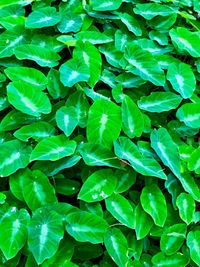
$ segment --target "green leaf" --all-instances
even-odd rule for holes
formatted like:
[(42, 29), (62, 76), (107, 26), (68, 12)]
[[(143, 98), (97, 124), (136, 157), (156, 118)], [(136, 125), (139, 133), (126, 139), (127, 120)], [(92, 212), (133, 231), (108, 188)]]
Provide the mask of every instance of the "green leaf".
[(129, 96), (123, 96), (122, 105), (122, 126), (123, 130), (125, 133), (129, 138), (140, 137), (142, 134), (144, 127), (144, 123), (143, 116), (136, 104), (135, 104)]
[(34, 1), (32, 0), (22, 0), (24, 1), (20, 0), (2, 0), (0, 4), (0, 9), (2, 8), (11, 6), (16, 5), (24, 6), (28, 5), (32, 2)]
[(77, 211), (70, 214), (66, 217), (66, 220), (68, 224), (66, 226), (66, 231), (76, 240), (80, 242), (89, 242), (93, 244), (103, 243), (103, 238), (108, 226), (107, 222), (105, 220), (98, 216), (90, 213), (81, 211)]
[(140, 152), (138, 148), (131, 140), (126, 137), (120, 137), (114, 144), (115, 153), (118, 157), (123, 159), (129, 161), (134, 170), (143, 175), (152, 176), (157, 177), (162, 179), (166, 179), (166, 176), (162, 170), (161, 167), (155, 159), (146, 157)]
[(142, 96), (138, 102), (138, 104), (139, 108), (149, 112), (161, 113), (162, 112), (168, 111), (172, 109), (176, 109), (179, 105), (181, 103), (182, 99), (181, 97), (171, 92), (152, 92), (150, 95), (146, 96)]
[(15, 131), (13, 135), (18, 139), (22, 141), (28, 141), (30, 137), (31, 138), (35, 139), (37, 141), (44, 138), (49, 137), (55, 134), (56, 131), (54, 127), (50, 124), (46, 122), (40, 121), (38, 122), (36, 122), (29, 125), (26, 125), (20, 128), (19, 130)]
[(118, 170), (115, 173), (116, 178), (117, 176), (117, 184), (115, 189), (115, 193), (122, 193), (128, 190), (136, 181), (136, 174), (134, 170), (130, 169), (129, 170), (127, 169), (126, 171)]
[(37, 10), (34, 10), (28, 17), (25, 24), (26, 28), (31, 29), (39, 29), (45, 27), (53, 26), (57, 24), (59, 22), (61, 18), (59, 13), (57, 12), (55, 7), (45, 7)]
[(122, 4), (122, 0), (110, 0), (112, 1), (107, 0), (103, 0), (100, 2), (97, 0), (90, 0), (93, 10), (100, 11), (108, 11), (117, 10), (120, 6)]
[(61, 83), (60, 78), (60, 72), (58, 70), (51, 68), (49, 72), (48, 71), (47, 80), (48, 78), (47, 88), (49, 93), (52, 97), (54, 99), (62, 98), (66, 96), (68, 92), (68, 88), (67, 88)]
[(40, 170), (35, 170), (27, 172), (26, 173), (26, 174), (22, 176), (22, 187), (23, 197), (25, 201), (28, 206), (32, 211), (37, 209), (48, 204), (56, 203), (57, 199), (55, 195), (55, 191), (53, 187), (50, 183), (47, 176), (43, 174)]
[(121, 121), (120, 110), (118, 106), (112, 102), (107, 100), (99, 99), (100, 100), (96, 100), (90, 108), (88, 116), (87, 133), (87, 138), (89, 142), (94, 143), (101, 144), (109, 148), (111, 147), (114, 140), (116, 140), (119, 135), (121, 128)]
[(198, 129), (199, 127), (200, 129), (200, 107), (199, 103), (185, 103), (187, 104), (183, 104), (178, 110), (176, 114), (176, 116), (179, 120), (183, 122), (189, 127)]
[(56, 192), (63, 195), (68, 196), (76, 194), (79, 191), (80, 187), (80, 183), (78, 181), (74, 180), (67, 179), (63, 177), (61, 178), (56, 178), (55, 185), (54, 184), (55, 190)]
[(77, 111), (74, 106), (68, 107), (64, 106), (57, 110), (56, 115), (56, 122), (58, 127), (64, 132), (66, 136), (70, 136), (78, 124), (78, 116)]
[(80, 153), (86, 165), (91, 166), (106, 166), (115, 168), (122, 169), (122, 165), (121, 165), (119, 160), (114, 154), (114, 153), (107, 148), (101, 145), (89, 143), (86, 143), (81, 146)]
[(180, 177), (180, 159), (177, 146), (175, 142), (172, 139), (170, 135), (166, 129), (162, 127), (157, 130), (153, 130), (151, 133), (151, 145), (152, 147), (165, 165), (169, 167), (174, 174), (175, 176)]
[(159, 265), (161, 267), (167, 267), (176, 266), (183, 267), (187, 266), (188, 262), (189, 261), (187, 257), (181, 253), (176, 253), (172, 255), (166, 255), (162, 252), (160, 252), (153, 256), (152, 260), (153, 266), (157, 266)]
[(116, 178), (113, 173), (112, 170), (108, 169), (104, 169), (97, 171), (90, 175), (84, 183), (78, 195), (78, 198), (86, 202), (93, 202), (100, 201), (110, 196), (113, 192), (116, 186)]
[(180, 224), (175, 224), (167, 228), (165, 228), (160, 240), (160, 245), (161, 249), (165, 254), (170, 255), (171, 255), (177, 252), (182, 246), (186, 237), (187, 230), (187, 226), (184, 224), (178, 223)]
[(125, 55), (124, 55), (129, 64), (127, 68), (130, 72), (141, 77), (143, 79), (149, 81), (158, 86), (163, 86), (165, 82), (165, 78), (163, 70), (160, 67), (157, 62), (154, 58), (150, 53), (150, 52), (144, 50), (137, 45), (138, 44), (130, 43), (132, 44), (128, 44), (125, 50)]
[(134, 212), (133, 217), (134, 223), (134, 227), (136, 234), (137, 240), (141, 240), (142, 239), (146, 236), (147, 236), (153, 225), (154, 224), (152, 219), (142, 208), (141, 204), (138, 204), (135, 209)]
[(126, 26), (130, 32), (132, 32), (137, 36), (141, 36), (142, 34), (142, 29), (138, 20), (132, 15), (126, 14), (128, 13), (122, 13), (120, 14), (119, 15), (119, 16), (121, 20)]
[(25, 209), (21, 209), (19, 212), (16, 208), (13, 208), (11, 213), (3, 218), (0, 224), (1, 237), (0, 242), (0, 247), (3, 253), (7, 260), (8, 260), (15, 257), (25, 244), (27, 237), (27, 223), (29, 222), (30, 218), (30, 217), (28, 213)]
[(48, 211), (48, 210), (44, 208), (45, 209), (38, 209), (34, 212), (31, 220), (29, 225), (28, 226), (28, 244), (29, 248), (33, 255), (38, 265), (44, 262), (45, 259), (49, 259), (50, 258), (55, 254), (58, 248), (60, 240), (63, 238), (64, 232), (63, 228), (62, 217), (55, 212), (53, 211)]
[(190, 156), (188, 160), (188, 167), (190, 171), (194, 171), (198, 174), (200, 174), (200, 147), (199, 147), (193, 151)]
[(140, 198), (141, 204), (144, 210), (151, 216), (155, 223), (157, 225), (161, 227), (164, 225), (167, 217), (167, 209), (165, 197), (160, 189), (156, 184), (151, 184), (153, 185), (145, 186), (143, 189)]
[(5, 71), (6, 74), (9, 79), (15, 82), (19, 81), (19, 80), (27, 83), (37, 88), (38, 89), (44, 90), (46, 87), (47, 83), (47, 79), (44, 74), (40, 71), (36, 69), (32, 68), (24, 67), (8, 67)]
[(90, 71), (86, 63), (79, 58), (73, 58), (62, 64), (59, 70), (60, 72), (60, 78), (62, 83), (66, 86), (71, 87), (77, 83), (83, 81), (87, 82), (90, 78)]
[(173, 63), (169, 65), (169, 66), (167, 74), (167, 78), (170, 82), (172, 85), (174, 90), (178, 92), (182, 97), (186, 99), (191, 97), (196, 87), (196, 81), (195, 76), (190, 66), (190, 65), (183, 63)]
[(174, 45), (182, 54), (189, 54), (193, 57), (200, 57), (200, 48), (198, 44), (199, 44), (200, 40), (200, 35), (196, 32), (189, 31), (187, 28), (183, 27), (176, 27), (178, 28), (174, 28), (169, 31), (169, 34)]
[(193, 198), (195, 200), (199, 202), (200, 200), (200, 193), (199, 188), (193, 176), (188, 173), (184, 173), (186, 174), (181, 174), (180, 178), (179, 176), (179, 181), (180, 181), (185, 191), (189, 193)]
[(200, 265), (200, 232), (199, 228), (194, 229), (196, 230), (192, 230), (188, 233), (187, 238), (187, 246), (189, 247), (191, 259), (198, 265)]
[(186, 193), (182, 193), (177, 197), (176, 204), (179, 210), (179, 215), (182, 220), (188, 225), (193, 221), (193, 217), (195, 212), (195, 202), (192, 196)]
[(95, 46), (88, 42), (82, 43), (84, 42), (79, 42), (78, 44), (77, 42), (76, 48), (73, 53), (73, 57), (83, 61), (87, 66), (89, 70), (90, 74), (90, 77), (88, 81), (89, 86), (94, 87), (95, 85), (98, 81), (100, 77), (101, 73), (102, 61), (101, 56), (99, 51)]
[(170, 15), (170, 14), (174, 14), (177, 10), (175, 7), (171, 7), (163, 4), (155, 3), (145, 3), (143, 4), (136, 4), (136, 8), (134, 8), (134, 12), (139, 15), (144, 17), (145, 19), (150, 20), (155, 17), (158, 16), (165, 16), (163, 17)]
[(63, 135), (57, 135), (59, 136), (54, 136), (48, 137), (38, 143), (32, 152), (31, 157), (31, 161), (36, 160), (49, 160), (54, 161), (62, 158), (68, 156), (73, 155), (76, 148), (76, 142), (74, 141), (70, 141)]
[(107, 251), (110, 256), (118, 266), (122, 267), (127, 266), (128, 260), (129, 260), (128, 255), (128, 243), (123, 233), (117, 228), (112, 228), (108, 230), (107, 231), (104, 238), (104, 243)]
[(0, 144), (0, 152), (1, 150), (0, 157), (0, 177), (3, 177), (8, 176), (14, 173), (19, 169), (24, 168), (29, 164), (30, 155), (32, 150), (30, 146), (26, 146), (24, 143), (17, 140), (11, 140)]
[(133, 209), (129, 201), (124, 197), (119, 194), (113, 194), (105, 200), (106, 206), (106, 208), (113, 216), (115, 218), (121, 223), (126, 226), (130, 228), (133, 228), (134, 223), (133, 216)]
[(58, 61), (60, 58), (60, 57), (57, 53), (53, 51), (48, 49), (49, 48), (42, 47), (38, 45), (28, 44), (24, 44), (26, 45), (21, 45), (15, 48), (14, 51), (16, 57), (21, 60), (23, 59), (26, 60), (30, 60), (34, 61), (39, 65), (42, 67), (53, 67), (58, 65)]
[(51, 104), (46, 94), (39, 90), (36, 90), (36, 88), (23, 82), (23, 81), (18, 81), (10, 83), (7, 87), (8, 101), (17, 109), (24, 113), (37, 117), (41, 115), (41, 113), (47, 114), (51, 112)]
[(73, 13), (69, 13), (66, 11), (63, 15), (61, 20), (57, 26), (58, 30), (62, 33), (77, 32), (81, 29), (83, 23), (81, 15), (76, 14), (76, 16), (75, 17)]
[(78, 40), (80, 40), (84, 42), (90, 42), (90, 43), (95, 45), (96, 44), (102, 44), (109, 43), (113, 41), (113, 38), (103, 33), (96, 31), (92, 31), (92, 30), (90, 31), (82, 31), (77, 34)]

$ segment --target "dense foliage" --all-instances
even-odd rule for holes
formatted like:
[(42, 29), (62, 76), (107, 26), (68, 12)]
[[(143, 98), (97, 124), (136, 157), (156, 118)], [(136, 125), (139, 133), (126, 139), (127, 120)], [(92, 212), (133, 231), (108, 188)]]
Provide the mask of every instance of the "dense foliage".
[(199, 189), (200, 159), (199, 135), (200, 123), (200, 21), (200, 0), (156, 0), (152, 1), (134, 0), (0, 0), (0, 160), (0, 266), (51, 267), (112, 267), (116, 266), (123, 267), (168, 267), (200, 266), (200, 213), (199, 209), (200, 193)]

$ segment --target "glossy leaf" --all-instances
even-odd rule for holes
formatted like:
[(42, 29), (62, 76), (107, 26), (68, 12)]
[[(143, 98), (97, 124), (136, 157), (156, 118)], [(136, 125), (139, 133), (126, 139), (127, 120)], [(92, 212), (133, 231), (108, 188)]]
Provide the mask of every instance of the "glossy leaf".
[(200, 264), (200, 243), (199, 245), (200, 241), (200, 231), (198, 227), (197, 229), (193, 230), (190, 231), (187, 236), (187, 245), (190, 251), (190, 255), (193, 261), (198, 265)]
[(177, 118), (181, 121), (185, 123), (188, 127), (195, 128), (199, 128), (200, 126), (200, 107), (198, 103), (185, 103), (187, 104), (183, 104), (178, 110), (176, 114)]
[(190, 224), (192, 222), (195, 210), (195, 202), (192, 196), (186, 193), (182, 193), (177, 197), (176, 204), (179, 210), (179, 214), (181, 219), (187, 224)]
[(166, 255), (162, 252), (160, 252), (153, 256), (152, 261), (152, 262), (154, 265), (155, 266), (159, 264), (159, 266), (164, 267), (166, 267), (174, 265), (178, 266), (183, 267), (187, 266), (188, 262), (188, 258), (184, 255), (181, 253), (176, 253), (172, 255)]

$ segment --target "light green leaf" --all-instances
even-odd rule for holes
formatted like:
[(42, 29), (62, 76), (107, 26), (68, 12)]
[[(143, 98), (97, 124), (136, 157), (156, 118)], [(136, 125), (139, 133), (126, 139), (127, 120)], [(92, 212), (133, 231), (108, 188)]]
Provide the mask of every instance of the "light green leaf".
[(1, 238), (0, 241), (0, 248), (2, 251), (7, 260), (14, 258), (17, 254), (22, 248), (24, 246), (27, 239), (27, 223), (29, 222), (30, 218), (29, 214), (28, 213), (25, 209), (21, 209), (19, 212), (16, 208), (13, 208), (9, 215), (6, 216), (1, 220), (0, 225)]
[(31, 161), (36, 160), (49, 160), (54, 161), (62, 158), (68, 156), (73, 155), (76, 148), (76, 142), (72, 140), (70, 141), (63, 135), (57, 135), (59, 136), (54, 136), (48, 137), (38, 143), (32, 152), (31, 157)]
[(15, 5), (25, 6), (30, 4), (30, 3), (34, 1), (32, 0), (1, 0), (0, 7), (0, 9), (3, 8)]
[(37, 209), (33, 214), (32, 218), (28, 227), (28, 244), (29, 248), (33, 255), (38, 265), (44, 262), (44, 260), (52, 257), (56, 252), (58, 248), (60, 241), (63, 237), (64, 233), (62, 218), (60, 215), (53, 211), (49, 211), (49, 210), (44, 208), (42, 209)]
[(24, 168), (29, 164), (30, 156), (32, 150), (30, 146), (26, 146), (24, 143), (17, 140), (11, 140), (0, 144), (0, 152), (1, 150), (0, 157), (0, 177), (3, 177), (8, 176), (14, 173), (19, 169)]
[(174, 254), (176, 252), (180, 249), (183, 244), (186, 237), (187, 230), (187, 226), (184, 224), (178, 223), (180, 224), (175, 224), (167, 228), (165, 228), (160, 240), (160, 245), (161, 249), (165, 254), (170, 255)]
[(101, 70), (102, 62), (101, 56), (99, 51), (95, 46), (88, 42), (82, 43), (84, 42), (81, 42), (77, 43), (76, 47), (73, 53), (73, 57), (83, 61), (87, 66), (89, 70), (90, 74), (90, 77), (88, 82), (89, 86), (94, 87), (95, 85), (99, 80), (101, 74)]
[(26, 172), (26, 174), (22, 176), (22, 189), (23, 197), (25, 201), (28, 206), (32, 211), (37, 209), (48, 204), (56, 203), (57, 199), (55, 195), (55, 191), (53, 187), (50, 183), (47, 176), (43, 174), (40, 170), (34, 170), (32, 171)]
[(139, 22), (133, 15), (129, 15), (128, 13), (120, 13), (119, 16), (122, 22), (125, 24), (129, 31), (130, 31), (136, 35), (137, 36), (141, 36), (142, 34), (142, 29)]
[(136, 104), (133, 101), (129, 96), (123, 96), (122, 104), (121, 109), (122, 107), (122, 126), (123, 130), (125, 133), (129, 138), (140, 137), (143, 131), (144, 127), (144, 123), (143, 116)]
[(92, 7), (93, 10), (100, 11), (108, 11), (117, 10), (120, 6), (122, 4), (122, 0), (104, 0), (100, 1), (96, 0), (90, 0)]
[(136, 175), (135, 171), (130, 168), (131, 169), (126, 169), (126, 171), (118, 170), (115, 173), (116, 178), (117, 176), (117, 184), (115, 189), (115, 193), (122, 193), (128, 190), (136, 181)]
[(152, 218), (142, 209), (141, 204), (138, 204), (135, 209), (134, 212), (133, 217), (134, 223), (134, 227), (136, 234), (137, 240), (141, 240), (142, 239), (146, 236), (147, 236), (150, 230), (154, 224)]
[(94, 143), (101, 144), (109, 148), (112, 146), (113, 141), (117, 139), (121, 130), (121, 116), (119, 107), (115, 104), (113, 102), (102, 99), (98, 99), (100, 100), (96, 100), (90, 108), (88, 116), (87, 133), (87, 137), (89, 142)]
[(84, 61), (78, 58), (73, 58), (62, 64), (59, 70), (60, 72), (60, 78), (62, 83), (66, 86), (71, 87), (75, 84), (79, 82), (83, 81), (87, 82), (89, 80), (90, 76), (90, 71), (88, 67)]
[(200, 232), (199, 228), (197, 228), (195, 229), (190, 231), (187, 236), (187, 246), (189, 247), (191, 259), (199, 266), (200, 264)]
[(44, 7), (33, 11), (27, 18), (26, 20), (25, 27), (29, 29), (39, 29), (44, 27), (48, 27), (56, 25), (61, 19), (60, 14), (57, 12), (55, 7)]
[(44, 74), (40, 71), (36, 69), (27, 67), (7, 67), (9, 68), (5, 69), (5, 72), (9, 79), (15, 82), (19, 81), (19, 80), (27, 83), (37, 88), (38, 89), (44, 90), (46, 87), (47, 83), (47, 79)]
[(179, 215), (182, 220), (188, 225), (193, 221), (193, 217), (195, 212), (195, 202), (192, 196), (186, 193), (182, 193), (177, 197), (176, 204), (179, 210)]
[(51, 68), (49, 72), (48, 73), (47, 77), (48, 81), (47, 88), (49, 93), (52, 97), (54, 99), (62, 98), (66, 96), (68, 92), (68, 88), (63, 85), (60, 80), (60, 72), (58, 70)]
[(171, 92), (152, 92), (150, 95), (146, 96), (142, 96), (138, 102), (138, 104), (139, 108), (149, 112), (154, 112), (159, 113), (171, 110), (172, 109), (176, 109), (180, 103), (181, 103), (182, 99), (181, 97)]
[(151, 54), (151, 53), (142, 49), (137, 45), (133, 43), (129, 43), (131, 44), (128, 44), (125, 50), (125, 55), (124, 55), (126, 59), (130, 65), (127, 67), (130, 72), (141, 77), (144, 81), (145, 80), (149, 81), (158, 86), (163, 86), (165, 82), (165, 78), (163, 70), (160, 67), (158, 63)]
[(67, 12), (64, 12), (61, 20), (57, 26), (58, 30), (62, 33), (67, 33), (72, 32), (76, 33), (77, 32), (81, 29), (83, 22), (81, 16), (81, 15), (76, 14), (76, 16), (74, 16), (74, 13), (70, 13), (66, 11)]
[(89, 143), (86, 143), (81, 146), (80, 153), (86, 165), (91, 166), (106, 166), (115, 168), (122, 169), (122, 165), (121, 165), (119, 160), (114, 154), (114, 153), (107, 148), (101, 145)]
[(190, 156), (188, 160), (188, 167), (190, 171), (194, 171), (198, 174), (200, 174), (200, 147), (199, 147), (193, 151)]
[(40, 121), (38, 122), (36, 122), (29, 125), (26, 125), (20, 128), (19, 130), (15, 131), (13, 135), (18, 139), (24, 141), (28, 141), (30, 137), (31, 138), (35, 139), (37, 141), (44, 138), (49, 137), (54, 135), (56, 131), (54, 127), (50, 124), (46, 122)]
[(56, 122), (58, 127), (64, 132), (66, 136), (70, 136), (78, 124), (78, 115), (76, 110), (75, 107), (71, 106), (71, 107), (62, 106), (56, 113)]
[(21, 60), (23, 60), (22, 59), (35, 61), (36, 63), (42, 67), (53, 67), (58, 65), (58, 61), (60, 58), (60, 57), (57, 53), (53, 51), (48, 49), (49, 48), (42, 47), (38, 45), (28, 44), (24, 44), (26, 45), (21, 45), (15, 48), (14, 52), (16, 57)]
[(189, 193), (193, 198), (195, 200), (199, 202), (200, 200), (200, 191), (198, 186), (193, 176), (188, 173), (184, 173), (186, 174), (182, 174), (180, 175), (182, 176), (178, 177), (185, 191)]
[(110, 196), (113, 192), (116, 186), (116, 177), (110, 169), (104, 169), (97, 171), (90, 175), (84, 183), (78, 195), (78, 198), (86, 202), (93, 202), (100, 201)]
[(145, 19), (150, 20), (155, 17), (158, 16), (169, 16), (170, 14), (174, 14), (177, 10), (176, 8), (168, 6), (163, 4), (155, 3), (144, 3), (142, 4), (136, 4), (136, 8), (134, 8), (134, 12), (139, 15), (144, 17)]
[(129, 161), (134, 170), (144, 175), (156, 177), (163, 179), (166, 179), (166, 176), (161, 168), (161, 167), (155, 159), (146, 157), (141, 153), (137, 147), (132, 141), (125, 137), (120, 137), (114, 144), (115, 153), (118, 157), (123, 159)]
[(186, 256), (181, 253), (176, 253), (172, 255), (166, 255), (162, 252), (160, 252), (153, 256), (152, 260), (153, 266), (165, 267), (169, 267), (176, 266), (183, 267), (187, 266), (189, 260)]
[(200, 57), (200, 48), (199, 44), (200, 40), (200, 35), (196, 32), (189, 31), (186, 27), (178, 27), (176, 28), (172, 28), (169, 32), (169, 34), (174, 45), (182, 54), (189, 54), (193, 57)]
[(76, 35), (78, 39), (84, 42), (90, 42), (90, 43), (95, 45), (96, 44), (102, 44), (109, 43), (113, 41), (113, 38), (103, 33), (96, 31), (82, 31), (80, 32)]
[(161, 227), (164, 225), (167, 217), (167, 209), (165, 197), (160, 189), (156, 184), (151, 184), (153, 185), (145, 186), (142, 190), (142, 192), (140, 198), (141, 204), (144, 210), (151, 216), (155, 223), (157, 225)]
[(52, 108), (51, 105), (50, 101), (45, 93), (28, 84), (27, 84), (22, 81), (15, 82), (11, 82), (7, 87), (8, 101), (17, 109), (24, 113), (37, 117), (41, 115), (41, 113), (46, 114), (50, 113)]
[(112, 228), (108, 230), (107, 231), (104, 238), (104, 243), (107, 251), (110, 256), (118, 266), (122, 267), (127, 266), (128, 260), (129, 260), (128, 255), (128, 243), (123, 233), (117, 228)]
[(106, 205), (106, 209), (111, 213), (113, 217), (117, 219), (119, 222), (128, 227), (133, 229), (134, 224), (133, 215), (133, 209), (129, 201), (124, 197), (119, 194), (113, 194), (105, 200)]
[(200, 107), (199, 103), (185, 103), (187, 104), (183, 104), (178, 110), (176, 114), (176, 116), (180, 121), (184, 122), (186, 126), (193, 128), (197, 128), (196, 129), (200, 128)]
[(151, 145), (152, 147), (165, 165), (169, 167), (174, 174), (175, 176), (180, 177), (180, 159), (177, 146), (175, 142), (172, 139), (169, 133), (168, 132), (165, 128), (160, 128), (157, 130), (153, 130), (151, 133)]
[(191, 97), (196, 87), (196, 81), (195, 76), (190, 66), (190, 65), (183, 63), (173, 63), (169, 65), (169, 66), (167, 74), (167, 78), (170, 82), (172, 85), (174, 90), (178, 92), (182, 97), (186, 99)]
[(66, 217), (66, 220), (68, 224), (66, 226), (66, 231), (79, 242), (89, 242), (93, 244), (95, 244), (102, 243), (104, 235), (108, 227), (108, 225), (106, 221), (100, 217), (91, 213), (82, 211), (78, 211), (70, 214)]

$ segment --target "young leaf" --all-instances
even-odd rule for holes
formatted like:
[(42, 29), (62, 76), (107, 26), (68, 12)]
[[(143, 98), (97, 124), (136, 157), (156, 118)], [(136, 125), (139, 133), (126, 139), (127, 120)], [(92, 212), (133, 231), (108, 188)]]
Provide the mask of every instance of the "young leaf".
[(135, 144), (130, 140), (126, 137), (120, 137), (114, 144), (115, 153), (118, 157), (123, 159), (129, 161), (134, 170), (142, 174), (142, 175), (153, 176), (163, 179), (166, 179), (166, 175), (165, 175), (157, 161), (155, 159), (146, 157), (143, 155), (141, 153)]
[(190, 66), (190, 65), (183, 63), (173, 63), (169, 65), (169, 66), (167, 74), (167, 78), (170, 82), (172, 85), (174, 90), (178, 92), (183, 98), (187, 98), (186, 99), (191, 97), (196, 87), (196, 81), (195, 76)]
[(64, 132), (66, 136), (70, 136), (78, 124), (78, 116), (77, 111), (74, 106), (68, 107), (64, 106), (57, 110), (56, 115), (56, 122), (58, 127)]
[(136, 207), (134, 211), (133, 217), (134, 223), (134, 227), (136, 234), (137, 240), (141, 240), (142, 239), (146, 236), (147, 236), (153, 225), (154, 224), (152, 219), (142, 208), (140, 202)]
[(132, 73), (139, 76), (143, 79), (149, 81), (158, 86), (163, 86), (165, 82), (165, 78), (163, 70), (160, 67), (157, 62), (154, 58), (149, 52), (144, 50), (137, 45), (138, 44), (130, 43), (132, 44), (128, 44), (125, 50), (125, 57), (129, 64), (127, 68)]
[(28, 210), (22, 209), (19, 211), (13, 208), (13, 210), (8, 216), (4, 217), (0, 223), (1, 238), (0, 241), (0, 247), (5, 256), (7, 260), (14, 258), (21, 249), (24, 246), (27, 239), (27, 225), (30, 219), (30, 217), (27, 211)]
[(187, 230), (187, 226), (184, 224), (182, 224), (178, 223), (180, 224), (175, 224), (165, 229), (161, 237), (160, 241), (160, 245), (161, 249), (165, 254), (170, 255), (174, 254), (175, 253), (180, 249), (183, 244), (186, 237)]
[(66, 231), (79, 242), (89, 242), (93, 244), (95, 244), (102, 243), (104, 235), (108, 227), (108, 225), (106, 221), (100, 217), (96, 215), (86, 212), (81, 211), (77, 211), (70, 214), (66, 217), (66, 220), (68, 224), (66, 226)]
[(199, 228), (192, 230), (188, 233), (187, 238), (187, 245), (190, 251), (190, 255), (192, 260), (198, 265), (200, 265), (200, 232)]
[(31, 161), (36, 160), (49, 160), (54, 161), (62, 158), (68, 156), (73, 155), (76, 148), (76, 142), (72, 140), (70, 141), (63, 135), (57, 135), (59, 136), (54, 136), (48, 137), (38, 143), (32, 152), (31, 157)]
[(109, 148), (111, 147), (114, 140), (116, 140), (119, 135), (121, 128), (121, 119), (120, 110), (118, 106), (112, 102), (107, 100), (99, 99), (100, 100), (96, 100), (90, 108), (88, 116), (87, 133), (87, 137), (89, 142), (94, 143), (101, 144)]
[(14, 82), (10, 83), (7, 87), (8, 101), (17, 109), (24, 113), (37, 117), (41, 115), (41, 113), (46, 114), (47, 114), (51, 112), (51, 104), (46, 94), (39, 90), (35, 90), (37, 89), (31, 85), (21, 82), (23, 81), (17, 81), (19, 82)]
[(125, 225), (130, 228), (134, 228), (133, 211), (133, 209), (129, 201), (124, 197), (119, 194), (113, 194), (105, 200), (107, 210), (121, 223), (124, 225)]
[(151, 134), (151, 145), (152, 147), (165, 165), (169, 167), (174, 174), (175, 176), (180, 177), (180, 160), (177, 146), (172, 139), (170, 135), (166, 129), (164, 128), (160, 128), (157, 130), (153, 130)]
[(0, 152), (1, 150), (0, 157), (0, 177), (3, 177), (8, 176), (14, 173), (19, 169), (24, 168), (29, 164), (30, 159), (30, 155), (32, 150), (30, 146), (26, 146), (24, 143), (17, 140), (11, 140), (0, 144)]
[(5, 71), (5, 72), (9, 79), (15, 82), (19, 81), (19, 80), (29, 84), (32, 86), (38, 88), (36, 89), (44, 90), (46, 87), (47, 83), (47, 79), (44, 74), (40, 71), (36, 69), (32, 68), (24, 67), (8, 67)]
[(144, 128), (143, 117), (142, 113), (140, 111), (137, 106), (132, 100), (129, 96), (124, 96), (122, 102), (122, 127), (125, 133), (129, 138), (140, 137), (142, 133)]
[(104, 243), (109, 255), (114, 261), (117, 265), (118, 266), (122, 267), (127, 266), (128, 260), (129, 260), (128, 255), (128, 243), (125, 237), (121, 231), (117, 228), (112, 228), (108, 230), (107, 229), (104, 239)]
[(188, 225), (193, 221), (193, 217), (195, 212), (195, 202), (192, 196), (186, 193), (182, 193), (177, 197), (176, 204), (179, 210), (179, 214), (181, 219)]
[(153, 184), (154, 185), (146, 186), (144, 187), (141, 194), (140, 198), (141, 204), (144, 210), (151, 216), (155, 223), (157, 225), (161, 227), (164, 225), (167, 217), (167, 207), (165, 198), (161, 191), (157, 185)]
[(31, 220), (28, 226), (28, 244), (29, 248), (33, 255), (38, 265), (44, 262), (44, 260), (52, 257), (56, 252), (58, 248), (60, 241), (63, 237), (64, 233), (62, 218), (60, 215), (53, 211), (49, 211), (44, 208), (42, 209), (38, 209), (34, 212)]
[(168, 111), (172, 109), (174, 109), (178, 107), (182, 100), (183, 99), (179, 96), (171, 92), (152, 92), (150, 95), (146, 96), (142, 96), (138, 102), (138, 104), (139, 108), (149, 112), (161, 113), (162, 112)]
[(179, 120), (183, 122), (189, 127), (196, 129), (200, 128), (200, 107), (199, 103), (185, 103), (187, 104), (183, 104), (178, 110), (176, 114), (176, 116)]
[(60, 20), (61, 18), (59, 13), (57, 12), (55, 7), (46, 7), (35, 10), (28, 16), (28, 17), (25, 24), (26, 28), (31, 29), (33, 29), (47, 27), (56, 25)]

